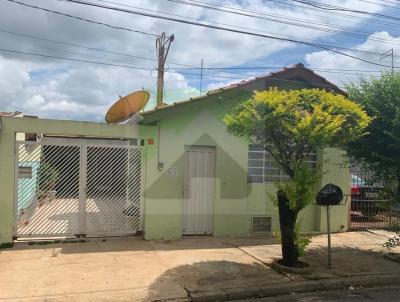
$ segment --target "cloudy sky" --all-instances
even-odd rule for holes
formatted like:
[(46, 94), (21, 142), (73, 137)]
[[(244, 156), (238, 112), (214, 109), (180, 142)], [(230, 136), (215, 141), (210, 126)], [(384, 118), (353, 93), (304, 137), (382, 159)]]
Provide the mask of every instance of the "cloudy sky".
[[(206, 28), (56, 0), (17, 0), (24, 3), (130, 30), (143, 32), (147, 34), (112, 28), (26, 6), (7, 0), (0, 0), (0, 111), (18, 111), (42, 117), (98, 121), (103, 121), (106, 110), (118, 97), (143, 88), (151, 92), (152, 97), (148, 107), (154, 107), (156, 79), (156, 68), (155, 37), (148, 34), (174, 34), (175, 38), (168, 57), (165, 92), (165, 101), (169, 103), (200, 95), (199, 65), (203, 58), (205, 68), (238, 67), (243, 69), (205, 69), (202, 84), (202, 92), (256, 75), (265, 74), (284, 66), (301, 62), (340, 86), (349, 81), (355, 81), (360, 75), (379, 75), (379, 71), (390, 69), (335, 53), (304, 45)], [(149, 13), (267, 35), (271, 35), (331, 46), (342, 52), (377, 64), (391, 65), (391, 58), (378, 55), (394, 49), (394, 65), (400, 65), (400, 17), (400, 2), (393, 0), (223, 0), (89, 0), (93, 3)], [(357, 14), (346, 9), (361, 10), (369, 13)], [(303, 3), (311, 1), (314, 6)]]

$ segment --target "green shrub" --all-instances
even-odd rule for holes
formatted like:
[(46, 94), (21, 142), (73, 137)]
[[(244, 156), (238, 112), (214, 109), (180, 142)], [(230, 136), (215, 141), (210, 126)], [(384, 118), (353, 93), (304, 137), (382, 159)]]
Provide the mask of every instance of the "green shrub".
[(396, 247), (400, 246), (400, 230), (397, 234), (387, 240), (383, 245), (386, 249), (390, 250)]
[[(300, 231), (300, 223), (297, 223), (295, 229), (295, 236), (294, 245), (295, 243), (296, 256), (299, 257), (304, 256), (305, 252), (306, 249), (311, 242), (312, 240), (312, 236), (308, 234), (302, 234)], [(279, 232), (274, 232), (273, 234), (278, 241), (281, 242), (281, 233)]]
[(0, 244), (0, 249), (12, 248), (13, 247), (13, 243), (11, 242), (8, 242)]

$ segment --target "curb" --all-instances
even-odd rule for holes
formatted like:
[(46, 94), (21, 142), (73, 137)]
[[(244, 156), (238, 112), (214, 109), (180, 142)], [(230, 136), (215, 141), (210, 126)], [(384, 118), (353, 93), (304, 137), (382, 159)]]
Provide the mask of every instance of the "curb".
[(271, 285), (264, 285), (242, 288), (232, 288), (209, 291), (193, 292), (189, 292), (189, 296), (191, 301), (195, 302), (226, 301), (244, 299), (270, 297), (284, 295), (288, 295), (294, 293), (301, 293), (312, 292), (320, 290), (325, 290), (347, 289), (350, 287), (372, 287), (397, 284), (400, 284), (400, 274), (396, 273), (397, 274), (383, 274), (363, 276), (354, 276), (331, 279), (327, 279), (307, 281), (301, 281), (289, 282), (281, 284)]

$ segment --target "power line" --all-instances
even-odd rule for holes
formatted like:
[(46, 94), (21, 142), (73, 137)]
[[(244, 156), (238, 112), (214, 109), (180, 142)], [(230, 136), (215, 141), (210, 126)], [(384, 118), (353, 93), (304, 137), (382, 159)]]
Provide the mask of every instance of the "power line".
[[(100, 52), (122, 56), (131, 57), (137, 59), (141, 59), (151, 61), (157, 61), (157, 59), (151, 58), (135, 55), (124, 53), (106, 50), (104, 49), (91, 47), (73, 43), (56, 40), (41, 37), (22, 33), (15, 32), (3, 29), (0, 28), (0, 32), (23, 37), (49, 42), (59, 44), (66, 45), (74, 47)], [(166, 62), (173, 65), (188, 67), (197, 67), (190, 65), (184, 64), (171, 62)]]
[[(189, 70), (194, 69), (213, 70), (259, 70), (276, 69), (285, 68), (288, 66), (247, 66), (249, 67), (244, 66), (242, 67), (203, 67), (185, 68), (175, 67), (174, 70)], [(374, 70), (352, 69), (343, 69), (335, 68), (331, 69), (327, 68), (313, 68), (311, 69), (320, 71), (329, 72), (350, 72), (353, 74), (358, 74), (361, 72), (366, 72), (370, 73), (374, 72), (376, 73), (380, 73), (382, 72), (378, 70)]]
[(317, 48), (332, 52), (351, 58), (371, 64), (384, 67), (391, 67), (387, 65), (374, 62), (361, 58), (332, 49), (324, 46), (320, 44), (312, 43), (299, 40), (285, 38), (281, 37), (250, 32), (239, 30), (197, 22), (184, 20), (170, 17), (163, 16), (137, 11), (121, 8), (108, 6), (106, 5), (77, 0), (65, 0), (65, 1), (78, 4), (106, 9), (116, 11), (133, 14), (175, 22), (202, 27), (224, 31), (264, 38), (272, 39), (285, 42), (290, 42), (300, 44)]
[(138, 30), (134, 30), (129, 28), (118, 26), (111, 25), (107, 23), (96, 21), (89, 19), (72, 15), (70, 14), (64, 13), (50, 9), (34, 5), (29, 4), (22, 2), (14, 0), (7, 0), (7, 1), (20, 5), (27, 7), (44, 11), (67, 17), (72, 18), (83, 21), (108, 27), (114, 29), (127, 31), (157, 37), (159, 36), (157, 34), (149, 33), (142, 31)]
[[(212, 3), (204, 1), (197, 1), (193, 0), (189, 2), (185, 0), (166, 0), (166, 1), (203, 8), (247, 17), (259, 19), (277, 23), (306, 28), (313, 30), (339, 34), (340, 35), (363, 38), (363, 40), (366, 36), (354, 33), (361, 33), (369, 36), (375, 33), (373, 32), (362, 30), (355, 30), (345, 26), (330, 24), (326, 24), (319, 22), (298, 18), (268, 13), (246, 9)], [(377, 39), (376, 36), (369, 39), (376, 41), (397, 44), (395, 39)], [(110, 1), (96, 0), (103, 2), (112, 2)], [(258, 14), (256, 16), (252, 13)]]
[[(356, 18), (361, 20), (365, 20), (367, 22), (379, 23), (384, 24), (391, 24), (387, 22), (388, 21), (378, 19), (378, 20), (359, 16), (359, 15), (340, 13), (336, 11), (329, 11), (329, 14), (341, 17), (348, 18)], [(267, 1), (271, 2), (286, 6), (293, 6), (298, 7), (304, 9), (311, 10), (317, 12), (323, 12), (323, 10), (312, 6), (307, 6), (301, 5), (294, 3), (290, 3), (286, 1), (278, 0), (269, 0)]]
[(34, 56), (50, 58), (78, 62), (88, 63), (95, 64), (112, 66), (117, 67), (131, 68), (132, 69), (146, 70), (151, 71), (149, 70), (154, 70), (153, 68), (149, 68), (137, 66), (125, 65), (114, 64), (110, 63), (94, 61), (84, 60), (83, 59), (69, 58), (51, 55), (41, 54), (16, 50), (0, 48), (0, 51), (5, 52), (21, 54)]
[[(142, 10), (157, 13), (162, 13), (160, 14), (183, 18), (197, 21), (199, 19), (195, 18), (189, 17), (171, 13), (157, 11), (121, 3), (113, 1), (105, 0), (95, 0), (99, 2), (115, 4), (124, 7), (128, 7)], [(282, 35), (277, 33), (268, 33), (264, 31), (253, 28), (251, 28), (224, 23), (212, 21), (207, 21), (208, 23), (220, 25), (227, 26), (235, 28), (250, 30), (263, 33), (266, 33), (270, 35), (280, 35), (281, 37), (285, 37), (291, 39), (297, 39), (295, 37), (286, 35)], [(340, 46), (334, 45), (330, 45), (319, 43), (319, 44), (329, 48), (334, 48), (343, 50), (347, 50), (353, 52), (357, 52), (366, 54), (377, 55), (379, 56), (382, 53), (357, 49), (348, 48)], [(389, 41), (382, 39), (377, 39), (369, 37), (371, 40), (380, 42), (393, 44), (400, 45), (400, 43), (396, 43), (391, 41)], [(359, 35), (353, 35), (351, 36), (359, 37), (364, 39), (366, 37)], [(302, 40), (308, 42), (313, 43), (309, 40)], [(65, 0), (56, 0), (61, 1), (65, 2)], [(297, 25), (301, 27), (303, 25)], [(200, 2), (205, 2), (203, 1), (197, 1)], [(165, 0), (168, 1), (170, 0)]]
[(373, 4), (384, 7), (396, 9), (400, 9), (400, 7), (399, 6), (395, 6), (387, 5), (386, 3), (396, 4), (392, 2), (383, 2), (386, 4), (365, 0), (357, 0), (361, 2)]
[[(240, 7), (237, 7), (208, 2), (203, 0), (175, 0), (181, 2), (185, 1), (191, 3), (195, 2), (196, 3), (201, 3), (211, 5), (218, 7), (233, 9), (238, 11), (251, 12), (260, 15), (270, 16), (288, 19), (289, 20), (298, 20), (310, 23), (343, 29), (350, 29), (350, 31), (354, 31), (352, 28), (341, 25), (329, 24), (322, 23), (307, 19), (302, 19), (294, 17), (288, 17), (284, 15), (275, 14), (267, 13), (264, 11), (257, 10)], [(398, 22), (391, 22), (383, 20), (378, 20), (364, 17), (356, 16), (351, 17), (369, 22), (373, 22), (386, 25), (396, 26)], [(331, 14), (337, 15), (340, 17), (344, 17), (348, 19), (349, 15), (345, 14), (330, 12), (328, 13)], [(313, 15), (318, 17), (322, 17), (322, 15)], [(96, 0), (99, 1), (106, 1), (104, 0)], [(357, 0), (360, 1), (367, 1), (365, 0)], [(165, 0), (168, 1), (174, 1), (172, 0)], [(298, 6), (304, 8), (306, 7), (300, 6)], [(322, 12), (319, 9), (318, 12)], [(270, 1), (273, 2), (278, 2), (276, 1)], [(364, 31), (358, 31), (361, 32), (366, 32)]]
[[(14, 32), (6, 30), (0, 28), (0, 32), (18, 36), (26, 37), (43, 41), (49, 42), (81, 48), (95, 51), (102, 52), (109, 54), (114, 54), (120, 56), (125, 56), (130, 57), (138, 59), (148, 60), (154, 62), (158, 59), (144, 57), (125, 53), (109, 51), (104, 49), (95, 48), (67, 42), (55, 40), (21, 33)], [(204, 70), (215, 71), (225, 71), (225, 73), (238, 74), (248, 76), (255, 76), (250, 74), (245, 74), (231, 71), (227, 72), (224, 70), (263, 70), (285, 68), (285, 66), (250, 66), (246, 67), (211, 67), (203, 68)], [(348, 74), (358, 74), (362, 72), (380, 72), (380, 71), (373, 70), (331, 69), (313, 68), (317, 70), (329, 73), (341, 73), (345, 72)], [(173, 67), (174, 70), (194, 70), (201, 69), (200, 67), (191, 65), (178, 63), (174, 62), (168, 62), (171, 64), (185, 67)], [(48, 47), (42, 46), (38, 46), (41, 48), (69, 53), (73, 54), (82, 55), (81, 53)], [(118, 62), (122, 63), (122, 61), (99, 57), (91, 55), (92, 58), (103, 59), (110, 61)], [(358, 72), (356, 73), (350, 73), (352, 72)]]
[(398, 21), (400, 21), (400, 18), (388, 15), (378, 13), (374, 13), (366, 11), (352, 9), (344, 7), (325, 4), (310, 1), (298, 0), (292, 0), (292, 1), (315, 7), (319, 9), (334, 11), (341, 11), (368, 15), (377, 17), (390, 19)]
[[(17, 50), (0, 48), (0, 52), (5, 52), (26, 55), (41, 57), (71, 61), (76, 62), (93, 64), (124, 68), (142, 70), (154, 70), (153, 68), (149, 68), (138, 66), (127, 65), (115, 64), (103, 62), (88, 60), (77, 59), (58, 56), (48, 55), (30, 52), (26, 52)], [(268, 75), (268, 78), (274, 80), (284, 82), (289, 82), (293, 83), (304, 84), (304, 82), (295, 80), (285, 79)], [(234, 80), (243, 80), (243, 78), (222, 76), (216, 75), (204, 75), (203, 73), (203, 77), (218, 78)], [(184, 75), (188, 75), (198, 77), (200, 73), (194, 73), (180, 72), (172, 71), (168, 70), (167, 73), (176, 73)], [(319, 87), (327, 87), (332, 88), (332, 85), (323, 84), (311, 83), (312, 86)], [(343, 88), (341, 85), (336, 87)], [(255, 75), (247, 75), (253, 77)]]
[[(193, 0), (189, 3), (182, 0), (165, 0), (168, 1), (183, 4), (207, 8), (235, 14), (244, 15), (250, 17), (283, 24), (305, 28), (304, 27), (313, 30), (337, 34), (357, 38), (364, 39), (375, 33), (361, 30), (355, 30), (348, 27), (336, 25), (326, 24), (309, 20), (273, 14), (269, 14), (252, 10), (235, 8), (231, 6), (219, 5), (204, 1), (197, 1)], [(197, 20), (196, 18), (192, 18), (176, 14), (167, 13), (139, 7), (120, 3), (118, 2), (106, 0), (96, 0), (96, 1), (105, 3), (114, 4), (124, 7), (128, 7), (162, 14), (174, 16), (187, 19)], [(395, 39), (385, 39), (380, 35), (376, 35), (373, 37), (369, 37), (369, 39), (374, 41), (392, 44), (400, 45)], [(263, 31), (252, 28), (248, 28), (224, 23), (207, 21), (210, 23), (223, 25), (238, 28), (263, 32)], [(276, 18), (274, 19), (252, 15), (237, 13), (236, 11), (253, 12), (257, 14)], [(197, 2), (215, 6), (217, 7), (210, 7), (191, 2)], [(235, 11), (226, 11), (218, 8), (221, 7), (231, 9), (235, 9)], [(397, 26), (397, 24), (384, 22), (392, 26)], [(366, 35), (357, 34), (352, 32), (364, 33)], [(329, 27), (334, 27), (338, 29), (330, 29)], [(283, 21), (283, 19), (290, 20), (288, 21)], [(268, 33), (272, 35), (277, 33)], [(63, 2), (66, 0), (58, 0)], [(286, 37), (292, 38), (294, 37), (287, 36)]]
[[(119, 67), (131, 69), (143, 70), (152, 71), (156, 68), (149, 68), (140, 66), (126, 65), (109, 63), (90, 60), (86, 60), (74, 58), (70, 58), (58, 56), (42, 54), (22, 51), (10, 49), (0, 48), (0, 51), (3, 52), (13, 53), (33, 56), (49, 58), (77, 62), (93, 64), (109, 66), (115, 67)], [(214, 75), (204, 75), (210, 77), (217, 78), (242, 80), (243, 78), (234, 77), (230, 77)], [(165, 72), (172, 73), (176, 73), (186, 75), (198, 76), (199, 74), (183, 72), (171, 71), (169, 70)]]

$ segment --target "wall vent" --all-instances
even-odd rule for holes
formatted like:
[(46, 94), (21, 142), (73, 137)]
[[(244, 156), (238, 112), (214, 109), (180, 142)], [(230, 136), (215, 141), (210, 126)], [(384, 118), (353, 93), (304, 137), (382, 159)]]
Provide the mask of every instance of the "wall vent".
[(252, 216), (251, 221), (251, 231), (254, 233), (267, 232), (271, 232), (272, 230), (272, 218), (267, 216)]

